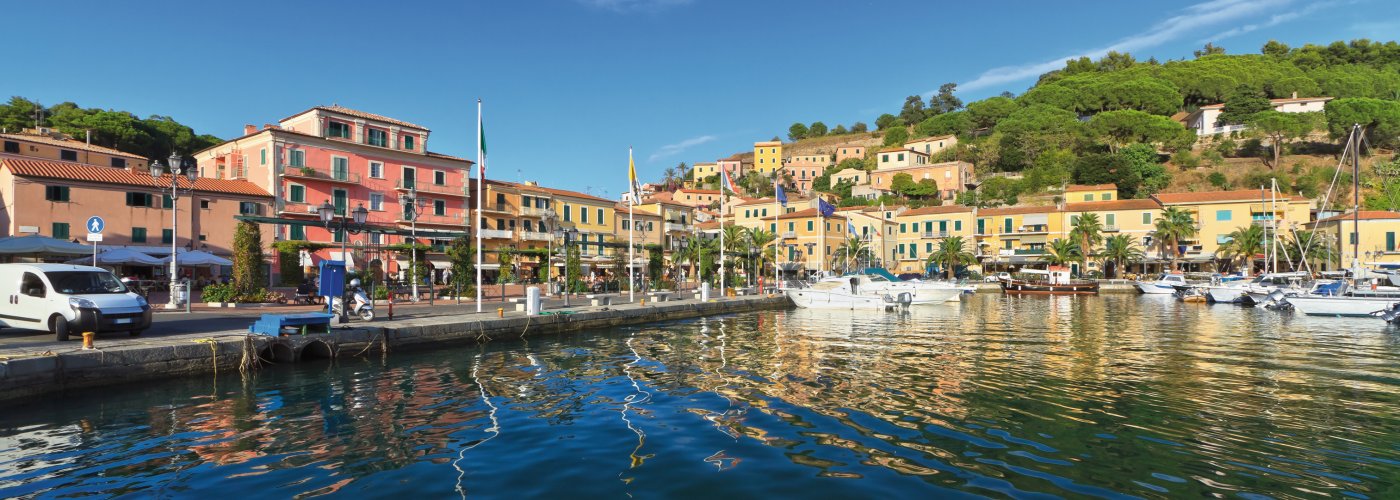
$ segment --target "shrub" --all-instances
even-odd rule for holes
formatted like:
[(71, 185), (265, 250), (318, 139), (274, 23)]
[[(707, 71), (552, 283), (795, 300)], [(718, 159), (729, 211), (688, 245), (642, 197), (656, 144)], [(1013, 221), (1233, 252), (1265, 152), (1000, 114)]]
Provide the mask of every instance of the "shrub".
[(1229, 184), (1225, 175), (1220, 172), (1213, 172), (1206, 177), (1209, 183), (1215, 187), (1223, 190), (1228, 189)]
[(206, 302), (219, 303), (234, 302), (237, 297), (237, 290), (230, 284), (210, 284), (203, 289), (202, 294), (202, 300)]

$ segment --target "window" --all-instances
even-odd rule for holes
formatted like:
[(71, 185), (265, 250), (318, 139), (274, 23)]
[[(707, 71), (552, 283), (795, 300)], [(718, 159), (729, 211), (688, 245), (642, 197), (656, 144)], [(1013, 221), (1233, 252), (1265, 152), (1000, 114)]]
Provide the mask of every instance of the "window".
[(267, 150), (268, 149), (264, 148), (259, 151), (260, 155), (260, 165), (267, 165)]
[(117, 158), (113, 157), (110, 161), (111, 166), (117, 168), (126, 168), (127, 164), (125, 159), (121, 158)]
[(808, 222), (807, 220), (807, 231), (812, 231), (814, 226), (814, 222), (809, 220)]
[(345, 241), (345, 235), (343, 231), (337, 228), (332, 231), (332, 238), (333, 242), (339, 243)]
[(563, 219), (565, 222), (569, 222), (572, 220), (571, 213), (571, 207), (567, 204), (563, 204)]
[(1230, 221), (1232, 218), (1232, 210), (1217, 210), (1215, 217), (1217, 221)]
[(901, 223), (900, 226), (900, 233), (903, 234), (907, 233), (907, 228), (905, 223)]
[(36, 274), (25, 272), (22, 278), (21, 289), (25, 294), (33, 297), (42, 298), (46, 297), (46, 288), (42, 280)]
[(246, 202), (240, 202), (239, 207), (239, 213), (243, 215), (256, 215), (260, 212), (259, 208), (259, 204), (255, 202)]
[(402, 135), (402, 149), (409, 150), (415, 150), (415, 136), (409, 135)]
[(897, 160), (895, 161), (904, 161), (904, 155), (905, 154), (901, 153), (897, 155)]
[(1083, 201), (1093, 201), (1093, 195), (1092, 193), (1090, 194), (1085, 194), (1083, 197)]
[(795, 231), (795, 223), (793, 222), (789, 222), (787, 230), (790, 232)]
[(210, 200), (206, 199), (201, 199), (200, 202), (200, 208), (202, 209), (206, 209), (206, 210), (210, 208)]
[(441, 216), (445, 216), (446, 206), (445, 200), (434, 200), (433, 205), (434, 215)]
[(17, 154), (20, 152), (19, 143), (14, 141), (4, 141), (3, 151), (6, 153), (12, 153)]
[(1013, 219), (1011, 218), (1004, 218), (1004, 228), (1003, 233), (1012, 233)]
[(604, 209), (598, 208), (596, 211), (597, 219), (597, 223), (601, 224), (605, 224)]
[(385, 131), (371, 128), (368, 129), (367, 140), (368, 144), (381, 147), (387, 147), (387, 134)]
[(289, 156), (289, 160), (292, 167), (305, 167), (305, 152), (300, 150), (291, 150)]
[(333, 121), (329, 121), (326, 137), (350, 138), (350, 125), (345, 123)]
[(748, 218), (752, 216), (751, 211), (749, 210), (745, 210), (745, 218)]
[(986, 219), (978, 219), (976, 222), (976, 234), (986, 234), (985, 229), (985, 225)]
[(134, 243), (145, 243), (147, 240), (147, 229), (143, 227), (133, 227), (131, 231), (131, 241)]
[(305, 187), (301, 185), (292, 184), (289, 185), (288, 196), (290, 202), (301, 203), (305, 203)]
[(767, 209), (765, 208), (766, 209), (762, 209), (762, 216), (766, 217), (767, 215)]
[(369, 210), (376, 211), (382, 211), (384, 198), (383, 194), (377, 193), (371, 193), (369, 196)]
[(336, 157), (332, 157), (332, 170), (331, 174), (334, 179), (339, 180), (348, 180), (348, 158)]
[(1349, 234), (1349, 244), (1354, 245), (1358, 244), (1357, 243), (1357, 233), (1354, 231)]
[(45, 199), (49, 201), (62, 202), (66, 202), (70, 201), (70, 188), (67, 186), (45, 186)]
[(533, 232), (533, 224), (531, 220), (524, 220), (523, 223), (523, 230), (527, 232)]
[(162, 194), (162, 209), (170, 209), (174, 208), (174, 199), (170, 195)]
[(126, 195), (126, 205), (133, 207), (149, 207), (153, 206), (153, 196), (148, 193), (127, 192)]
[(1073, 225), (1077, 225), (1080, 218), (1080, 216), (1076, 215), (1074, 215), (1070, 217), (1070, 224)]
[(589, 222), (587, 207), (580, 207), (580, 219), (581, 223), (585, 223), (585, 224)]
[(902, 255), (905, 253), (905, 244), (899, 244), (898, 247), (898, 253)]
[(933, 244), (930, 242), (925, 244), (925, 251), (928, 253), (932, 253), (933, 251)]
[(70, 227), (68, 223), (53, 223), (52, 228), (53, 238), (58, 239), (67, 239), (70, 235)]
[(881, 162), (888, 162), (889, 160), (889, 155), (887, 154), (883, 154), (885, 155), (881, 155)]
[(62, 160), (67, 161), (77, 161), (78, 157), (76, 151), (72, 150), (68, 150), (60, 150), (60, 156)]
[(161, 240), (162, 244), (168, 244), (172, 243), (174, 239), (173, 232), (171, 229), (162, 229), (162, 236)]
[(441, 186), (446, 184), (446, 173), (443, 171), (434, 171), (434, 184)]
[(371, 161), (368, 165), (369, 165), (369, 177), (374, 178), (383, 178), (383, 164), (380, 162), (375, 162)]
[(621, 221), (621, 229), (625, 231), (626, 230), (630, 230), (630, 226), (628, 220), (625, 219)]
[(1151, 212), (1142, 212), (1142, 224), (1148, 225), (1152, 223), (1152, 216)]
[(1105, 225), (1111, 227), (1116, 226), (1116, 214), (1105, 214)]
[(954, 231), (962, 231), (962, 228), (961, 221), (954, 221)]
[(406, 166), (402, 168), (402, 179), (401, 184), (403, 188), (414, 188), (416, 183), (416, 169)]
[(1112, 199), (1112, 193), (1102, 193), (1100, 197), (1102, 201), (1108, 201)]
[(371, 232), (368, 238), (370, 243), (376, 245), (382, 244), (382, 239), (383, 233)]
[(1386, 235), (1385, 252), (1394, 252), (1396, 249), (1396, 232), (1387, 232)]
[(291, 240), (306, 240), (305, 231), (305, 226), (299, 225), (290, 225), (289, 238)]

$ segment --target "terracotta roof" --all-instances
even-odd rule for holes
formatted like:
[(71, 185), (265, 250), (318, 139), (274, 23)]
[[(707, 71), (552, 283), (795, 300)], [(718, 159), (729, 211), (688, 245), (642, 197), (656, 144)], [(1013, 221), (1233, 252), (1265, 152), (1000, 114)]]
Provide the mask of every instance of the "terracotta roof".
[(1117, 190), (1117, 186), (1114, 184), (1098, 184), (1096, 185), (1069, 185), (1065, 190), (1065, 192), (1079, 192), (1090, 191)]
[(924, 207), (904, 212), (898, 216), (902, 217), (928, 215), (940, 214), (963, 213), (971, 213), (972, 207), (957, 205), (947, 205), (941, 206)]
[(615, 201), (575, 191), (565, 190), (540, 186), (527, 186), (520, 184), (502, 182), (502, 184), (512, 185), (524, 189), (540, 191), (554, 195), (566, 196), (610, 203), (615, 203)]
[[(1334, 100), (1334, 97), (1301, 97), (1299, 98), (1290, 98), (1270, 99), (1271, 105), (1277, 105), (1297, 102), (1326, 101)], [(1198, 109), (1223, 109), (1224, 105), (1223, 103), (1217, 103), (1202, 106)]]
[[(1359, 220), (1381, 220), (1400, 219), (1400, 212), (1386, 211), (1361, 210), (1359, 214)], [(1349, 221), (1353, 220), (1353, 213), (1344, 213), (1312, 222), (1315, 224), (1324, 222), (1343, 221)]]
[(921, 138), (910, 140), (905, 142), (906, 145), (911, 144), (951, 139), (955, 135), (944, 135), (942, 136), (937, 136)]
[(343, 107), (338, 105), (332, 105), (330, 106), (316, 106), (301, 112), (295, 114), (281, 120), (283, 122), (315, 110), (323, 110), (355, 117), (403, 126), (429, 132), (428, 128), (408, 122), (391, 118), (384, 116)]
[(765, 141), (761, 142), (755, 142), (754, 145), (755, 147), (766, 146), (780, 146), (783, 144), (779, 141)]
[[(1269, 199), (1269, 191), (1251, 190), (1218, 191), (1200, 192), (1159, 193), (1152, 196), (1163, 205), (1173, 204), (1182, 204), (1220, 202), (1241, 202), (1258, 201), (1262, 199)], [(1280, 194), (1278, 198), (1282, 201), (1308, 201), (1307, 198), (1295, 195)]]
[(674, 204), (673, 199), (673, 193), (671, 192), (663, 191), (654, 193), (648, 197), (646, 201), (662, 203), (669, 203)]
[(1160, 209), (1161, 205), (1156, 199), (1128, 199), (1120, 200), (1067, 203), (1065, 211), (1071, 212), (1109, 211), (1114, 210), (1137, 210)]
[(147, 158), (134, 154), (125, 152), (115, 149), (94, 145), (87, 144), (86, 142), (72, 139), (59, 139), (48, 136), (28, 134), (0, 134), (0, 137), (22, 141), (27, 141), (63, 147), (73, 149), (143, 160), (148, 160)]
[(682, 188), (675, 191), (678, 192), (686, 192), (700, 194), (720, 194), (719, 190), (690, 189)]
[(1057, 210), (1055, 206), (1014, 206), (1012, 207), (1004, 207), (984, 209), (978, 212), (978, 216), (990, 216), (1013, 215), (1044, 213), (1051, 213)]
[[(814, 207), (789, 213), (786, 213), (778, 215), (778, 219), (806, 218), (815, 217), (818, 215), (818, 209)], [(837, 215), (832, 216), (827, 219), (844, 219), (844, 217)]]
[(469, 163), (475, 163), (469, 160), (462, 158), (444, 154), (429, 151), (424, 154), (430, 157), (446, 159), (462, 161), (465, 161)]
[(721, 226), (719, 221), (712, 220), (695, 224), (696, 228), (700, 230), (704, 230), (717, 229)]
[[(760, 198), (750, 199), (740, 203), (735, 204), (734, 206), (741, 206), (773, 203), (777, 200), (771, 198)], [(795, 195), (787, 197), (789, 204), (808, 201), (810, 198)]]
[[(38, 177), (110, 184), (137, 186), (157, 189), (169, 186), (168, 174), (160, 178), (160, 182), (148, 175), (136, 173), (126, 169), (94, 166), (85, 164), (39, 160), (7, 158), (0, 160), (0, 164), (9, 169), (15, 176)], [(239, 180), (204, 178), (199, 178), (194, 186), (196, 191), (203, 192), (220, 193), (271, 198), (270, 194), (250, 182)], [(181, 176), (178, 184), (183, 188), (189, 188), (189, 182)]]
[[(222, 142), (218, 144), (193, 153), (195, 155), (220, 147), (226, 144), (258, 135), (267, 132), (290, 134), (337, 143), (343, 143), (346, 141), (334, 141), (330, 139), (289, 129), (280, 128), (264, 129), (232, 139)], [(399, 153), (415, 156), (425, 156), (435, 158), (466, 162), (469, 166), (475, 164), (474, 161), (434, 152), (426, 152), (422, 155), (414, 152), (377, 147), (364, 144), (361, 145), (388, 152)]]
[(891, 147), (879, 150), (878, 153), (895, 152), (908, 152), (920, 154), (924, 154), (922, 153), (908, 148), (902, 147)]

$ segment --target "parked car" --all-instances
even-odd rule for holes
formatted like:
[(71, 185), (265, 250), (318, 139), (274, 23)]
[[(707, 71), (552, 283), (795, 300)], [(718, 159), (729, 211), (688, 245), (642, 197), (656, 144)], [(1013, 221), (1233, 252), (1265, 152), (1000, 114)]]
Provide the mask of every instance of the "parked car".
[(0, 281), (10, 294), (7, 303), (0, 306), (0, 324), (8, 328), (46, 330), (54, 334), (59, 341), (67, 341), (70, 335), (91, 332), (125, 331), (134, 336), (139, 334), (151, 325), (152, 312), (145, 298), (129, 289), (110, 271), (96, 267), (59, 264), (0, 264)]
[(1006, 272), (1003, 272), (992, 275), (988, 275), (983, 278), (984, 282), (992, 283), (996, 282), (1011, 280), (1011, 275)]

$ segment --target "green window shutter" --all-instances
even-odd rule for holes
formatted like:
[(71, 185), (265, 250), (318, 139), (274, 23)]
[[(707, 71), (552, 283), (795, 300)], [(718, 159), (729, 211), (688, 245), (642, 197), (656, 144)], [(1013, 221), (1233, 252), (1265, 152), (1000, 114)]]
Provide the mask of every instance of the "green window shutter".
[(173, 208), (174, 202), (170, 195), (162, 195), (162, 208), (169, 209)]
[(52, 223), (52, 237), (56, 239), (68, 239), (70, 236), (70, 227), (68, 223)]
[(905, 223), (901, 223), (900, 226), (900, 233), (902, 234), (907, 233), (907, 228)]
[(898, 247), (898, 252), (901, 256), (905, 253), (905, 244), (899, 244)]
[(133, 243), (145, 243), (147, 239), (147, 233), (146, 228), (138, 227), (132, 227), (132, 234), (131, 238)]
[(169, 244), (173, 242), (174, 238), (173, 231), (170, 229), (162, 229), (162, 244)]
[(1116, 226), (1116, 214), (1105, 214), (1105, 224), (1108, 226)]
[(291, 185), (289, 188), (289, 201), (294, 202), (301, 203), (305, 202), (305, 187), (300, 185)]
[(305, 227), (301, 225), (291, 225), (290, 228), (290, 234), (289, 238), (292, 240), (306, 240), (305, 231)]
[(262, 165), (266, 165), (267, 161), (267, 149), (265, 148), (260, 150), (260, 164)]
[(961, 221), (960, 220), (958, 221), (954, 221), (954, 230), (957, 231), (961, 231), (962, 229)]
[(1148, 225), (1152, 223), (1152, 216), (1151, 212), (1142, 212), (1142, 224)]
[(812, 232), (814, 225), (813, 221), (807, 221), (807, 230)]
[(1387, 252), (1391, 252), (1395, 251), (1396, 243), (1395, 232), (1386, 232), (1386, 245), (1385, 247)]

